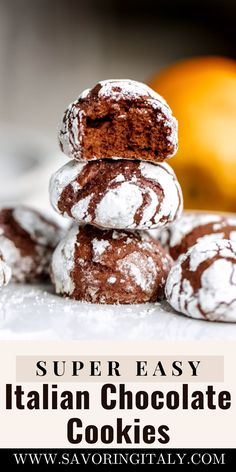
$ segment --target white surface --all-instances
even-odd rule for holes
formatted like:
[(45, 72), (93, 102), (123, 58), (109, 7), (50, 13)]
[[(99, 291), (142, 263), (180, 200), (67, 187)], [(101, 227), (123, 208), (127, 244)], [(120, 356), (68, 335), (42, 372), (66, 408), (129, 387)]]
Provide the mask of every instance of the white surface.
[(47, 340), (51, 339), (72, 340), (82, 339), (93, 340), (111, 340), (115, 339), (154, 340), (196, 340), (203, 339), (216, 340), (236, 339), (236, 324), (211, 322), (189, 319), (179, 314), (173, 313), (166, 303), (161, 304), (125, 305), (116, 306), (94, 305), (61, 298), (53, 294), (52, 286), (35, 286), (11, 284), (0, 291), (0, 340)]

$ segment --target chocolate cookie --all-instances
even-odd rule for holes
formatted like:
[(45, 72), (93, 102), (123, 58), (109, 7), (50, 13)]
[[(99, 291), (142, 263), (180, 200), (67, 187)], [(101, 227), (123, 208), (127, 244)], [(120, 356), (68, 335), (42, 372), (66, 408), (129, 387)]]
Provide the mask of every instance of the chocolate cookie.
[(188, 249), (198, 242), (204, 241), (206, 242), (218, 239), (225, 239), (236, 240), (236, 217), (196, 212), (190, 212), (188, 213), (183, 213), (181, 217), (176, 221), (163, 230), (157, 231), (156, 236), (161, 242), (164, 247), (168, 249), (173, 259), (175, 260), (182, 254), (186, 253)]
[(52, 251), (58, 242), (60, 237), (60, 231), (57, 225), (45, 218), (35, 210), (22, 206), (18, 206), (14, 208), (0, 208), (0, 247), (5, 261), (11, 268), (13, 281), (20, 282), (29, 282), (40, 278), (44, 278), (48, 274)]
[(160, 227), (172, 221), (179, 216), (182, 210), (182, 193), (174, 172), (168, 164), (153, 164), (145, 162), (120, 160), (101, 160), (85, 163), (73, 160), (61, 168), (52, 176), (50, 184), (50, 193), (52, 206), (62, 215), (71, 217), (80, 223), (87, 223), (102, 228), (125, 229), (140, 229)]
[(56, 248), (52, 260), (52, 280), (55, 286), (56, 293), (66, 295), (74, 299), (95, 303), (114, 304), (118, 303), (127, 304), (153, 301), (163, 297), (166, 278), (173, 261), (160, 244), (143, 233), (135, 233), (112, 230), (103, 231), (91, 226), (79, 227), (75, 224)]
[(177, 131), (177, 122), (165, 100), (158, 94), (144, 84), (130, 80), (105, 80), (97, 84), (94, 88), (85, 90), (74, 103), (69, 106), (65, 113), (59, 134), (59, 139), (62, 151), (69, 157), (79, 160), (86, 160), (110, 158), (116, 157), (128, 159), (136, 159), (160, 162), (176, 154), (178, 144)]
[(8, 284), (11, 278), (12, 272), (11, 273), (11, 269), (5, 262), (2, 254), (0, 251), (0, 289), (4, 286)]
[(236, 321), (236, 243), (229, 240), (221, 239), (214, 241), (204, 241), (193, 246), (187, 253), (180, 256), (170, 271), (167, 280), (165, 291), (167, 299), (171, 306), (178, 311), (194, 318), (204, 319), (210, 321), (223, 321), (227, 322)]

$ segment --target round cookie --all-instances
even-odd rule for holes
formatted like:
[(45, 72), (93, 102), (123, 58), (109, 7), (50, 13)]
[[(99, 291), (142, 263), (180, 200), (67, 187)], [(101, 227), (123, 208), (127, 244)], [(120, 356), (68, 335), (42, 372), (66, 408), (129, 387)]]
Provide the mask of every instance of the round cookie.
[(167, 227), (152, 235), (159, 239), (164, 247), (168, 249), (171, 256), (175, 260), (182, 254), (186, 253), (188, 249), (198, 242), (204, 241), (205, 242), (220, 239), (225, 239), (236, 240), (236, 217), (216, 214), (212, 214), (196, 212), (186, 212), (176, 221)]
[(145, 162), (120, 160), (101, 160), (85, 163), (72, 160), (57, 171), (52, 177), (50, 183), (50, 196), (52, 205), (56, 211), (64, 216), (68, 216), (83, 224), (87, 223), (101, 228), (126, 229), (143, 229), (160, 227), (174, 220), (182, 213), (182, 193), (174, 172), (168, 164), (153, 164)]
[(173, 116), (170, 108), (162, 97), (146, 85), (132, 80), (105, 80), (98, 83), (94, 88), (85, 90), (68, 108), (65, 112), (59, 134), (59, 140), (62, 151), (69, 157), (79, 160), (86, 160), (110, 158), (116, 157), (128, 159), (136, 159), (160, 162), (176, 154), (178, 144), (177, 129), (177, 121)]
[(30, 282), (48, 276), (49, 268), (52, 252), (60, 238), (60, 231), (59, 227), (49, 220), (45, 218), (38, 212), (30, 208), (23, 206), (17, 206), (13, 208), (0, 208), (0, 246), (3, 257), (7, 265), (11, 267), (12, 273), (12, 280), (16, 282)]
[(5, 263), (2, 253), (0, 251), (0, 289), (8, 284), (11, 278), (12, 272), (10, 267)]
[(57, 247), (53, 255), (51, 271), (52, 279), (55, 286), (56, 293), (65, 295), (75, 299), (95, 303), (117, 304), (118, 303), (127, 304), (142, 303), (156, 300), (163, 297), (166, 278), (173, 261), (160, 244), (144, 233), (135, 233), (112, 230), (103, 231), (91, 226), (79, 227), (74, 225)]
[(236, 321), (236, 243), (229, 240), (221, 239), (213, 241), (204, 241), (193, 246), (187, 253), (180, 256), (170, 271), (167, 280), (165, 290), (167, 300), (174, 309), (193, 318), (204, 319), (210, 321), (220, 321), (229, 322)]

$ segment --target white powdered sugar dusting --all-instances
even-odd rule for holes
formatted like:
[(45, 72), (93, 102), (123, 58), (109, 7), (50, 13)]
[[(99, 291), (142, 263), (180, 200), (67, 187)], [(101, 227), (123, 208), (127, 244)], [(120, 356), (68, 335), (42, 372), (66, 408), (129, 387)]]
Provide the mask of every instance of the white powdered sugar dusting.
[(164, 194), (163, 200), (159, 211), (155, 218), (156, 226), (160, 226), (161, 222), (160, 220), (164, 217), (168, 217), (168, 221), (172, 221), (180, 215), (183, 207), (182, 192), (174, 172), (169, 165), (165, 163), (153, 165), (153, 164), (141, 162), (140, 165), (140, 171), (144, 177), (155, 181), (162, 187)]
[(49, 188), (50, 198), (51, 203), (54, 209), (58, 212), (58, 203), (60, 199), (61, 195), (63, 191), (69, 184), (73, 185), (75, 183), (77, 184), (76, 190), (79, 190), (79, 184), (75, 181), (78, 176), (82, 171), (86, 164), (86, 163), (73, 160), (64, 165), (55, 172), (52, 176), (50, 180), (50, 184)]
[[(147, 162), (137, 163), (137, 175), (132, 175), (125, 176), (121, 173), (109, 181), (109, 175), (107, 176), (106, 187), (103, 193), (98, 193), (98, 189), (94, 187), (94, 192), (80, 200), (80, 193), (76, 194), (79, 190), (83, 191), (77, 181), (78, 177), (83, 169), (86, 176), (86, 164), (89, 172), (89, 164), (73, 161), (69, 162), (56, 172), (51, 179), (50, 188), (50, 194), (52, 206), (60, 213), (61, 212), (58, 206), (63, 190), (70, 185), (73, 189), (75, 193), (73, 196), (75, 203), (64, 212), (64, 216), (71, 216), (80, 223), (93, 223), (99, 227), (107, 228), (128, 229), (142, 229), (160, 227), (178, 217), (182, 209), (182, 193), (174, 173), (170, 167), (166, 164), (151, 164)], [(163, 201), (159, 202), (160, 186), (163, 190)], [(151, 180), (154, 183), (151, 185), (143, 179)], [(68, 199), (68, 205), (72, 205), (72, 199)], [(100, 198), (94, 200), (94, 196)], [(94, 213), (92, 222), (93, 209)], [(141, 213), (137, 213), (139, 209)]]
[[(188, 234), (194, 229), (201, 225), (205, 225), (213, 223), (218, 223), (221, 221), (221, 217), (215, 214), (193, 213), (184, 213), (181, 217), (171, 225), (170, 225), (166, 231), (170, 232), (170, 236), (169, 247), (173, 247), (181, 243), (184, 237)], [(161, 241), (162, 237), (166, 240), (165, 231), (163, 229), (163, 237), (161, 234)]]
[(117, 262), (117, 267), (125, 276), (130, 275), (137, 286), (138, 285), (144, 292), (149, 293), (152, 289), (156, 279), (157, 271), (155, 263), (151, 257), (146, 257), (139, 252), (134, 251), (134, 252), (128, 255), (122, 259)]
[(77, 181), (73, 181), (71, 184), (72, 187), (74, 192), (78, 192), (81, 188), (81, 186)]
[(110, 276), (107, 280), (107, 281), (109, 284), (113, 284), (116, 283), (117, 279), (115, 276)]
[(12, 273), (11, 269), (4, 261), (2, 257), (2, 255), (0, 252), (0, 288), (7, 285), (11, 279)]
[(227, 316), (231, 316), (233, 310), (234, 316), (234, 321), (236, 318), (236, 306), (235, 285), (236, 259), (234, 265), (230, 260), (220, 259), (213, 262), (213, 264), (203, 272), (201, 280), (202, 286), (199, 292), (199, 298), (200, 304), (204, 312), (210, 312), (214, 313), (217, 307), (217, 312), (220, 315), (227, 311)]
[(227, 224), (231, 226), (236, 226), (236, 217), (231, 216), (227, 216), (229, 217), (226, 217)]
[[(235, 231), (231, 231), (230, 234), (230, 240), (235, 241), (236, 241), (236, 229)], [(236, 226), (236, 221), (235, 224)]]
[[(95, 214), (94, 223), (105, 228), (111, 228), (115, 227), (119, 229), (125, 228), (130, 229), (136, 228), (137, 224), (142, 228), (154, 227), (162, 225), (166, 223), (165, 217), (168, 221), (172, 221), (176, 217), (182, 209), (182, 200), (180, 188), (173, 172), (167, 164), (154, 165), (149, 163), (140, 163), (140, 169), (143, 176), (154, 181), (163, 187), (164, 197), (160, 210), (157, 213), (158, 203), (158, 198), (154, 190), (147, 185), (145, 189), (139, 186), (137, 182), (137, 178), (124, 182), (124, 176), (120, 174), (110, 182), (121, 184), (113, 188), (109, 187), (95, 207)], [(93, 196), (93, 194), (79, 201), (71, 209), (72, 216), (78, 221), (82, 221), (88, 223), (92, 220), (88, 210), (90, 202)], [(138, 224), (135, 220), (136, 212), (142, 207), (145, 192), (148, 194), (148, 204), (142, 208), (141, 220)]]
[(140, 188), (129, 182), (124, 182), (114, 189), (109, 189), (98, 204), (96, 208), (96, 214), (95, 221), (102, 226), (109, 228), (132, 228), (136, 227), (134, 219), (136, 212), (143, 202), (142, 192)]
[(48, 221), (44, 220), (39, 213), (35, 211), (30, 208), (22, 206), (16, 206), (13, 211), (13, 216), (18, 225), (26, 231), (30, 236), (32, 240), (38, 244), (45, 246), (55, 247), (59, 239), (60, 235), (60, 231), (58, 231), (58, 227), (53, 225)]
[[(56, 288), (56, 292), (78, 297), (76, 289), (80, 290), (79, 298), (94, 303), (124, 303), (127, 297), (127, 301), (150, 300), (156, 293), (157, 288), (162, 288), (161, 277), (164, 273), (162, 262), (162, 252), (158, 253), (158, 247), (154, 242), (150, 251), (138, 244), (142, 242), (142, 234), (136, 233), (124, 233), (120, 231), (104, 232), (104, 238), (101, 232), (91, 231), (85, 227), (80, 227), (79, 247), (76, 249), (78, 228), (76, 224), (54, 251), (52, 262), (52, 280)], [(78, 268), (78, 279), (76, 279), (77, 274), (74, 268)], [(147, 242), (145, 237), (144, 244)]]
[(89, 93), (91, 89), (89, 88), (85, 89), (80, 95), (79, 98), (81, 99), (85, 99)]
[[(165, 290), (167, 299), (174, 309), (194, 318), (205, 319), (212, 321), (223, 321), (227, 322), (236, 321), (236, 242), (222, 239), (212, 241), (206, 241), (199, 243), (194, 246), (185, 254), (181, 256), (172, 268), (168, 276)], [(183, 263), (189, 258), (190, 271), (184, 276), (183, 267)], [(193, 282), (195, 279), (197, 270), (199, 270), (198, 277), (200, 277), (200, 285), (196, 288)], [(206, 269), (200, 268), (200, 264), (205, 261), (209, 261)]]
[(66, 112), (61, 124), (59, 131), (59, 141), (62, 145), (63, 151), (66, 155), (72, 158), (80, 158), (81, 154), (81, 147), (83, 136), (83, 122), (84, 112), (80, 107), (77, 100), (70, 104)]
[(113, 230), (112, 235), (112, 239), (116, 239), (114, 240), (119, 239), (117, 240), (125, 238), (126, 240), (127, 236), (127, 233), (120, 231)]
[(63, 293), (69, 295), (73, 293), (75, 286), (72, 277), (72, 273), (74, 266), (74, 259), (75, 251), (79, 229), (77, 225), (74, 225), (68, 232), (64, 238), (60, 242), (56, 248), (53, 254), (52, 261), (52, 275), (53, 281), (55, 285), (56, 293)]
[(101, 258), (101, 257), (106, 250), (107, 249), (111, 246), (110, 245), (109, 241), (105, 240), (99, 240), (96, 238), (95, 237), (92, 241), (92, 245), (93, 255), (92, 260), (95, 262), (100, 262)]
[(3, 232), (0, 227), (0, 244), (1, 252), (3, 256), (5, 262), (12, 270), (12, 280), (19, 282), (25, 282), (25, 275), (31, 272), (34, 268), (34, 262), (30, 256), (22, 256), (19, 250), (11, 240), (4, 236)]
[(82, 199), (71, 208), (71, 213), (73, 217), (74, 218), (79, 221), (83, 221), (87, 223), (89, 223), (91, 220), (91, 216), (88, 211), (90, 202), (93, 197), (93, 194), (92, 194)]
[[(233, 241), (236, 241), (236, 218), (224, 216), (218, 214), (191, 212), (182, 213), (182, 216), (167, 227), (158, 231), (154, 236), (157, 239), (159, 239), (163, 246), (172, 248), (179, 245), (196, 229), (195, 238), (187, 239), (188, 249), (197, 242), (205, 241), (205, 242), (218, 239), (228, 238)], [(201, 230), (203, 234), (198, 237), (197, 236), (198, 227), (202, 227), (207, 226)], [(233, 229), (229, 232), (228, 226), (235, 227), (235, 232)], [(211, 227), (207, 228), (208, 224)]]
[(124, 174), (120, 174), (116, 176), (111, 182), (111, 183), (116, 182), (123, 182), (125, 179), (123, 175)]
[(197, 243), (204, 242), (206, 243), (211, 241), (215, 241), (217, 239), (223, 239), (224, 237), (224, 233), (213, 233), (211, 234), (207, 234), (198, 238), (196, 242)]
[[(146, 96), (156, 100), (169, 109), (168, 105), (164, 98), (148, 86), (143, 83), (129, 79), (107, 79), (109, 80), (100, 81), (101, 88), (98, 93), (99, 96), (111, 97), (115, 100), (119, 100), (123, 98), (138, 98), (141, 96)], [(114, 88), (119, 88), (119, 90), (114, 90)]]
[(216, 232), (221, 229), (222, 229), (223, 225), (224, 227), (226, 223), (225, 221), (223, 222), (213, 224), (212, 229), (213, 227), (213, 231), (217, 231)]
[(189, 269), (194, 272), (196, 271), (201, 263), (215, 256), (217, 253), (218, 248), (215, 245), (213, 240), (212, 244), (211, 242), (205, 243), (206, 242), (200, 243), (198, 243), (191, 248), (193, 249), (189, 251), (185, 254), (188, 254), (190, 258), (189, 263)]
[(152, 218), (156, 215), (158, 206), (158, 199), (157, 195), (151, 188), (147, 187), (146, 186), (145, 191), (149, 196), (149, 200), (148, 205), (144, 206), (142, 217), (140, 223), (141, 226), (147, 228), (151, 226), (153, 226)]
[(125, 242), (126, 246), (127, 244), (131, 244), (133, 241), (133, 239), (129, 237), (127, 237)]

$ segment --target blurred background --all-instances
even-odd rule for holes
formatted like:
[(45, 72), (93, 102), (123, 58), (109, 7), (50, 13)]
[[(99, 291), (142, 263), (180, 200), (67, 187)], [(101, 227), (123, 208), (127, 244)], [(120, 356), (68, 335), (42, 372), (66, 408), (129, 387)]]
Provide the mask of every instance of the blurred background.
[(57, 146), (57, 127), (66, 106), (77, 97), (80, 91), (105, 78), (129, 78), (147, 82), (164, 95), (179, 120), (180, 134), (180, 150), (176, 157), (169, 162), (175, 169), (183, 187), (186, 207), (236, 211), (236, 67), (235, 30), (236, 0), (147, 0), (143, 2), (129, 0), (0, 0), (0, 199), (1, 203), (22, 201), (44, 208), (49, 208), (47, 191), (49, 175), (66, 161)]

